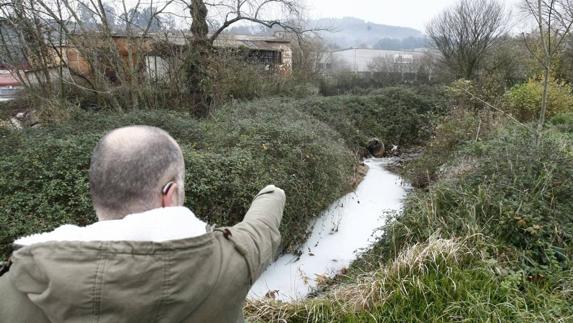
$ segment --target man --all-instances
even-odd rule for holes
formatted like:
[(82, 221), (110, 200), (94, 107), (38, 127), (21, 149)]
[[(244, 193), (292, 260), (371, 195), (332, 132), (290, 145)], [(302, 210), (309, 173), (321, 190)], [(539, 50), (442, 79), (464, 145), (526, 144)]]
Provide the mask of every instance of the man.
[(113, 130), (98, 143), (93, 153), (90, 170), (90, 192), (99, 222), (85, 227), (64, 225), (51, 232), (16, 239), (11, 268), (0, 279), (0, 322), (231, 322), (242, 321), (242, 306), (249, 288), (275, 256), (280, 240), (279, 227), (285, 203), (285, 193), (277, 187), (267, 186), (255, 198), (243, 221), (232, 227), (212, 230), (183, 205), (184, 197), (184, 164), (182, 152), (174, 139), (161, 129), (144, 126), (135, 126)]

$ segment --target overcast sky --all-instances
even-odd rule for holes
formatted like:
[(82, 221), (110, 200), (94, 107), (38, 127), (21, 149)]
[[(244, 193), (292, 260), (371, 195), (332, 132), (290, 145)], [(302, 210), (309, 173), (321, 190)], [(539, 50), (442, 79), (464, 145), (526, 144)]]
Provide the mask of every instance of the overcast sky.
[[(457, 0), (305, 0), (307, 11), (310, 18), (339, 17), (349, 16), (363, 19), (367, 21), (382, 24), (410, 27), (423, 31), (426, 25), (432, 17), (439, 13), (445, 8), (457, 2)], [(520, 0), (503, 0), (507, 7), (513, 8)]]

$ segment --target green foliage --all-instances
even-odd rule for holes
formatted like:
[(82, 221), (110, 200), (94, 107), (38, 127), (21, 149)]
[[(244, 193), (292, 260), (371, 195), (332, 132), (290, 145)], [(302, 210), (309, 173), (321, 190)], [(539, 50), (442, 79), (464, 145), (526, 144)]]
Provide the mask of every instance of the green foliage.
[(446, 154), (430, 152), (436, 159), (413, 165), (419, 167), (432, 166), (440, 175), (433, 179), (427, 190), (418, 190), (409, 195), (402, 213), (394, 216), (383, 229), (382, 239), (343, 275), (338, 277), (315, 298), (289, 304), (265, 300), (250, 302), (246, 308), (247, 318), (259, 322), (321, 322), (325, 321), (348, 322), (419, 322), (484, 321), (570, 321), (573, 317), (573, 296), (571, 292), (573, 277), (573, 161), (572, 140), (567, 131), (571, 122), (569, 115), (556, 116), (550, 121), (555, 125), (544, 132), (539, 146), (534, 146), (534, 135), (524, 128), (515, 126), (495, 126), (498, 121), (481, 119), (485, 127), (490, 127), (488, 136), (475, 141), (475, 127), (483, 115), (455, 110), (441, 122), (431, 144), (443, 148)]
[(459, 79), (450, 83), (447, 87), (447, 95), (452, 105), (456, 107), (475, 112), (490, 110), (489, 105), (497, 106), (501, 103), (506, 86), (501, 81), (487, 75), (471, 81), (463, 79)]
[(409, 146), (422, 143), (430, 137), (432, 125), (432, 118), (444, 110), (442, 101), (433, 97), (425, 97), (408, 88), (398, 87), (393, 87), (376, 91), (374, 95), (362, 96), (342, 96), (334, 98), (320, 98), (310, 99), (304, 102), (302, 109), (322, 121), (330, 125), (340, 133), (351, 147), (366, 146), (367, 141), (373, 137), (378, 137), (387, 144), (394, 144), (402, 146)]
[(569, 136), (569, 138), (573, 140), (573, 112), (569, 112), (571, 113), (563, 113), (555, 115), (554, 117), (549, 120), (550, 124), (556, 129), (560, 132)]
[[(535, 79), (531, 79), (527, 82), (516, 86), (509, 90), (505, 95), (506, 103), (506, 110), (521, 121), (530, 121), (537, 120), (539, 117), (543, 92), (543, 82)], [(548, 105), (547, 116), (550, 117), (556, 114), (573, 111), (573, 96), (571, 87), (565, 83), (550, 78), (548, 90)]]
[(573, 34), (570, 33), (567, 38), (565, 46), (564, 51), (559, 59), (556, 70), (557, 77), (561, 79), (566, 80), (569, 84), (573, 84)]
[(420, 75), (415, 76), (410, 72), (406, 78), (400, 73), (376, 72), (366, 75), (362, 75), (350, 72), (342, 71), (319, 79), (319, 93), (324, 96), (331, 96), (357, 94), (366, 94), (386, 87), (411, 85), (422, 86), (433, 83), (428, 80), (428, 75), (424, 75), (423, 73), (419, 73)]
[(404, 174), (411, 182), (414, 187), (421, 188), (425, 188), (432, 182), (438, 179), (438, 174), (441, 166), (451, 159), (459, 145), (471, 141), (476, 141), (488, 136), (492, 131), (498, 121), (495, 115), (485, 111), (471, 112), (464, 109), (456, 108), (451, 110), (448, 114), (440, 118), (438, 123), (433, 130), (432, 140), (428, 142), (422, 156), (407, 165)]
[(511, 254), (519, 259), (527, 269), (541, 266), (550, 266), (554, 260), (567, 261), (573, 254), (573, 204), (570, 198), (573, 193), (573, 160), (571, 156), (571, 143), (561, 135), (548, 132), (539, 147), (534, 147), (532, 134), (524, 130), (511, 128), (488, 140), (467, 145), (454, 162), (447, 163), (445, 168), (458, 169), (457, 176), (453, 178), (447, 177), (431, 186), (428, 192), (416, 194), (408, 200), (404, 217), (391, 226), (392, 244), (406, 244), (410, 241), (420, 241), (437, 231), (446, 237), (482, 234), (513, 249)]
[(187, 162), (187, 204), (201, 217), (216, 225), (229, 225), (241, 220), (257, 191), (271, 182), (285, 189), (291, 202), (287, 204), (282, 227), (285, 248), (292, 249), (306, 236), (306, 223), (349, 189), (356, 158), (352, 151), (372, 137), (384, 138), (405, 145), (420, 141), (426, 134), (424, 126), (433, 105), (406, 91), (395, 89), (373, 97), (313, 98), (296, 101), (286, 98), (279, 98), (230, 104), (215, 111), (210, 119), (198, 121), (186, 113), (159, 111), (136, 111), (123, 114), (106, 112), (90, 113), (78, 111), (71, 114), (66, 122), (18, 132), (2, 129), (0, 133), (0, 221), (0, 236), (1, 252), (4, 257), (10, 252), (9, 244), (18, 236), (49, 230), (63, 223), (84, 225), (96, 221), (89, 199), (87, 179), (90, 154), (97, 141), (105, 132), (121, 126), (143, 124), (161, 127), (170, 133), (182, 146)]
[(210, 71), (213, 84), (212, 94), (215, 100), (215, 106), (236, 100), (243, 101), (272, 96), (282, 96), (302, 98), (312, 95), (315, 91), (311, 83), (307, 81), (302, 81), (295, 79), (289, 75), (270, 69), (263, 65), (251, 62), (248, 56), (249, 52), (240, 50), (223, 50), (218, 52), (210, 60)]
[[(371, 255), (377, 263), (386, 259), (393, 259), (410, 245), (424, 241), (436, 233), (445, 238), (475, 237), (471, 246), (483, 256), (492, 257), (501, 276), (477, 280), (485, 285), (492, 279), (505, 286), (512, 272), (521, 277), (513, 287), (510, 299), (517, 299), (521, 303), (511, 317), (502, 316), (501, 320), (538, 320), (544, 317), (564, 318), (573, 315), (569, 310), (573, 302), (571, 295), (563, 292), (571, 278), (573, 250), (573, 204), (570, 198), (573, 194), (573, 164), (571, 138), (551, 128), (545, 133), (539, 147), (534, 146), (534, 137), (529, 131), (513, 126), (504, 130), (484, 141), (457, 144), (455, 157), (441, 161), (443, 172), (455, 172), (454, 176), (442, 176), (425, 191), (419, 191), (408, 198), (404, 212), (385, 228), (385, 236)], [(498, 312), (496, 308), (504, 303), (493, 302), (497, 306), (479, 315), (468, 313), (464, 317), (487, 317)], [(484, 293), (475, 285), (476, 294), (464, 300), (479, 299)], [(357, 264), (362, 270), (367, 267), (363, 264)], [(519, 304), (512, 303), (511, 308)]]
[(271, 301), (250, 301), (246, 308), (247, 320), (255, 322), (428, 322), (487, 321), (519, 322), (540, 321), (561, 319), (565, 321), (573, 316), (573, 312), (567, 290), (573, 275), (572, 271), (550, 272), (544, 282), (535, 281), (521, 271), (500, 273), (499, 264), (492, 259), (482, 259), (477, 251), (471, 251), (468, 247), (473, 241), (460, 242), (433, 238), (425, 243), (417, 244), (406, 250), (397, 258), (368, 272), (351, 273), (348, 279), (319, 297), (291, 304)]
[(452, 106), (447, 113), (442, 113), (433, 119), (435, 125), (433, 129), (432, 138), (426, 145), (422, 156), (408, 164), (403, 173), (410, 181), (413, 186), (419, 188), (424, 188), (439, 178), (440, 168), (455, 155), (459, 145), (469, 142), (478, 142), (488, 139), (502, 124), (510, 122), (515, 124), (516, 122), (508, 119), (504, 116), (485, 104), (486, 101), (477, 99), (489, 95), (495, 96), (494, 92), (488, 92), (488, 88), (477, 82), (464, 80), (457, 80), (450, 84), (445, 91), (446, 101)]
[(66, 123), (42, 129), (30, 129), (20, 132), (5, 130), (0, 131), (0, 224), (0, 253), (5, 257), (10, 251), (10, 243), (19, 236), (45, 231), (65, 223), (85, 225), (96, 221), (89, 196), (87, 175), (91, 152), (97, 141), (105, 132), (120, 126), (138, 124), (148, 124), (162, 127), (186, 144), (195, 142), (199, 136), (196, 122), (181, 115), (152, 112), (138, 112), (128, 115), (79, 113)]
[[(66, 223), (87, 224), (95, 221), (88, 193), (87, 171), (89, 167), (89, 154), (97, 141), (97, 137), (91, 134), (76, 137), (61, 139), (45, 136), (49, 140), (44, 140), (40, 137), (22, 134), (22, 138), (11, 142), (23, 145), (0, 158), (0, 218), (1, 227), (0, 232), (1, 255), (6, 256), (10, 250), (10, 245), (14, 238), (26, 234), (48, 230), (59, 224)], [(3, 141), (2, 146), (7, 144)]]
[(205, 149), (193, 152), (188, 156), (188, 190), (191, 206), (198, 214), (207, 215), (211, 222), (219, 224), (232, 224), (241, 220), (255, 193), (266, 184), (273, 183), (287, 191), (288, 199), (283, 220), (283, 240), (287, 248), (292, 248), (306, 236), (306, 222), (318, 214), (334, 200), (349, 189), (349, 183), (355, 159), (344, 143), (339, 134), (323, 123), (298, 110), (291, 100), (283, 99), (272, 99), (228, 106), (216, 112), (214, 116), (215, 122), (207, 122), (205, 133)]
[(173, 135), (183, 148), (187, 163), (187, 204), (202, 218), (219, 225), (230, 225), (240, 221), (257, 191), (269, 183), (279, 185), (288, 192), (289, 200), (298, 201), (287, 205), (284, 220), (284, 241), (286, 247), (293, 246), (305, 236), (305, 223), (348, 189), (355, 159), (339, 138), (338, 134), (323, 124), (298, 112), (286, 113), (277, 106), (261, 104), (238, 114), (243, 107), (230, 107), (216, 114), (216, 120), (200, 123), (181, 113), (140, 112), (124, 115), (78, 114), (67, 123), (43, 129), (31, 129), (21, 133), (7, 131), (2, 133), (2, 150), (9, 151), (0, 158), (0, 211), (2, 256), (8, 255), (10, 242), (18, 236), (51, 229), (63, 223), (86, 224), (96, 221), (89, 199), (87, 177), (90, 153), (98, 139), (107, 131), (117, 127), (134, 124), (144, 124), (162, 127)]

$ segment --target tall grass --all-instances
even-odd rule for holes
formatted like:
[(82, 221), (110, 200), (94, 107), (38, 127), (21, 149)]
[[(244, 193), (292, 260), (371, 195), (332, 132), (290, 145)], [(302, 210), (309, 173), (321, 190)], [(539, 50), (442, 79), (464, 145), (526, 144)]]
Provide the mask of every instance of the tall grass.
[(286, 303), (269, 300), (249, 301), (245, 309), (249, 320), (255, 322), (441, 322), (464, 321), (567, 321), (573, 318), (573, 310), (570, 306), (571, 293), (561, 289), (561, 285), (573, 278), (572, 271), (562, 273), (543, 284), (531, 282), (520, 272), (500, 274), (500, 266), (475, 249), (473, 238), (459, 239), (444, 239), (433, 236), (426, 242), (415, 244), (402, 250), (395, 259), (380, 266), (375, 270), (354, 274), (352, 278), (316, 298), (292, 303)]
[[(535, 140), (528, 131), (510, 126), (504, 126), (480, 140), (472, 139), (451, 143), (449, 160), (424, 156), (424, 162), (410, 166), (436, 169), (436, 177), (428, 186), (408, 196), (403, 214), (396, 214), (384, 228), (381, 240), (343, 275), (335, 278), (329, 287), (315, 298), (292, 303), (283, 303), (270, 300), (251, 301), (245, 309), (250, 319), (262, 322), (397, 322), (506, 321), (550, 321), (567, 322), (573, 320), (573, 190), (573, 154), (571, 138), (564, 131), (567, 118), (561, 118), (557, 123), (560, 127), (547, 130), (539, 147), (532, 144)], [(437, 131), (432, 143), (449, 142), (450, 131)], [(450, 124), (464, 124), (461, 119), (455, 122), (445, 119)], [(443, 154), (438, 150), (430, 150), (426, 154)], [(467, 131), (454, 126), (453, 132)]]

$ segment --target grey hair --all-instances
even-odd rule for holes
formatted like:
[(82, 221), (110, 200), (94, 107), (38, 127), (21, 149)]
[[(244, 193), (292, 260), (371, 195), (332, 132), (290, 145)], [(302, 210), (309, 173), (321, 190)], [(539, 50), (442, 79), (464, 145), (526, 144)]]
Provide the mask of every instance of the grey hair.
[(97, 215), (101, 219), (120, 219), (129, 214), (147, 211), (161, 206), (161, 189), (167, 182), (172, 181), (178, 184), (180, 203), (183, 203), (184, 163), (181, 150), (174, 139), (165, 131), (156, 127), (144, 126), (132, 126), (114, 130), (106, 134), (99, 142), (93, 151), (89, 173), (90, 192)]

